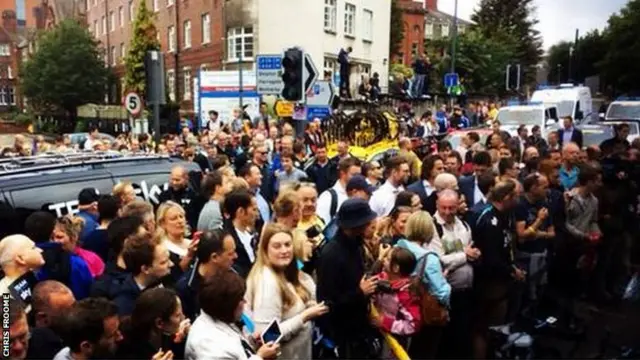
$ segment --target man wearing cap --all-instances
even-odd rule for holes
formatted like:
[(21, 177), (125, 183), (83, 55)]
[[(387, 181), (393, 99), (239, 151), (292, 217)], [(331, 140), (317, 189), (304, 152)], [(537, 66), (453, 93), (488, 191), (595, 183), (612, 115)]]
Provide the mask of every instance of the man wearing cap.
[(371, 358), (368, 343), (375, 331), (370, 323), (368, 310), (369, 296), (375, 292), (377, 285), (377, 278), (365, 276), (364, 260), (362, 249), (364, 239), (375, 229), (373, 225), (377, 215), (371, 209), (365, 200), (358, 198), (353, 198), (345, 201), (340, 208), (337, 215), (339, 229), (337, 234), (322, 250), (317, 269), (317, 293), (318, 301), (323, 301), (330, 307), (330, 312), (324, 317), (320, 318), (319, 325), (323, 332), (329, 338), (335, 342), (340, 358), (345, 359), (362, 359)]
[(410, 175), (410, 169), (407, 160), (401, 156), (392, 157), (388, 162), (387, 167), (390, 171), (389, 176), (384, 184), (374, 192), (369, 202), (372, 209), (375, 212), (380, 216), (386, 216), (390, 213), (394, 206), (397, 194), (404, 190), (404, 186), (408, 180)]
[(81, 217), (85, 222), (80, 235), (80, 241), (82, 242), (99, 226), (98, 219), (99, 215), (98, 208), (98, 201), (100, 196), (95, 188), (83, 188), (78, 195), (78, 207), (79, 211), (77, 215)]
[(365, 177), (361, 175), (356, 175), (351, 178), (347, 184), (346, 188), (347, 194), (349, 199), (354, 198), (359, 198), (364, 200), (369, 201), (372, 194), (375, 190), (375, 187), (369, 183)]

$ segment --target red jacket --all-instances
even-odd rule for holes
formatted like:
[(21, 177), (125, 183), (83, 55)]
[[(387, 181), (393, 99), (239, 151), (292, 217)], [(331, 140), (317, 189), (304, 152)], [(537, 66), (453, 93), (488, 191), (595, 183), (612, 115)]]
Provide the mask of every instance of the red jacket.
[[(373, 299), (375, 305), (382, 317), (382, 326), (383, 330), (394, 335), (406, 336), (415, 334), (419, 328), (421, 323), (420, 305), (419, 300), (410, 290), (410, 278), (396, 280), (391, 282), (391, 287), (395, 290), (392, 294), (380, 293), (375, 294)], [(388, 275), (384, 271), (378, 275), (381, 280), (388, 280)]]

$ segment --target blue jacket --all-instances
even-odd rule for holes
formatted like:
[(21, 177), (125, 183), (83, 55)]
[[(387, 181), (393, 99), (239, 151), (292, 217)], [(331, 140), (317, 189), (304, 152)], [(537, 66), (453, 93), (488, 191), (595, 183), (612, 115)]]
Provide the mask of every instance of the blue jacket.
[(459, 190), (465, 197), (466, 204), (468, 209), (472, 209), (474, 205), (475, 186), (476, 178), (475, 174), (470, 176), (466, 176), (459, 179)]
[(79, 242), (83, 243), (88, 236), (99, 226), (98, 221), (98, 217), (88, 212), (82, 210), (76, 215), (80, 217), (84, 220), (84, 225), (81, 232)]
[(426, 264), (424, 274), (420, 277), (427, 288), (430, 294), (437, 298), (440, 303), (448, 307), (451, 293), (451, 285), (449, 284), (444, 276), (440, 260), (436, 253), (423, 248), (419, 244), (403, 239), (397, 242), (397, 246), (411, 251), (418, 261), (415, 271), (419, 271), (424, 257), (426, 256)]
[(75, 254), (71, 254), (63, 250), (60, 243), (46, 242), (37, 244), (38, 247), (43, 250), (43, 256), (45, 259), (45, 265), (38, 271), (37, 275), (38, 281), (52, 280), (56, 280), (61, 282), (68, 286), (78, 301), (89, 296), (93, 278), (86, 263), (82, 258)]

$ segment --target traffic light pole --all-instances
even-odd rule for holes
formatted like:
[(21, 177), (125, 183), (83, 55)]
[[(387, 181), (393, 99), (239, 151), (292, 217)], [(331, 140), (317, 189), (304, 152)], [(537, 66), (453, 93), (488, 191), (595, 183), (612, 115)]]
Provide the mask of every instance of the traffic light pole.
[[(456, 73), (456, 67), (455, 69), (456, 61), (456, 50), (457, 46), (458, 26), (458, 0), (455, 0), (454, 8), (453, 31), (452, 41), (451, 48), (451, 68), (450, 73)], [(454, 96), (450, 95), (450, 106), (453, 106)]]

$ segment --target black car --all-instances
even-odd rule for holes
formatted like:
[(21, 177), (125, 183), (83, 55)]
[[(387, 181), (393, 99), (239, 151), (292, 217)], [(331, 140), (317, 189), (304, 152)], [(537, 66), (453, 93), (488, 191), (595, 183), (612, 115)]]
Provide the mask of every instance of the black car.
[(132, 182), (138, 196), (157, 206), (158, 196), (167, 187), (171, 169), (179, 164), (189, 171), (190, 185), (194, 190), (198, 190), (202, 174), (197, 164), (163, 156), (148, 155), (138, 156), (94, 156), (88, 160), (76, 161), (58, 161), (60, 157), (65, 158), (66, 155), (62, 155), (53, 160), (43, 157), (35, 157), (0, 161), (0, 208), (4, 214), (20, 224), (33, 212), (41, 210), (49, 211), (58, 216), (77, 212), (77, 195), (83, 188), (92, 187), (102, 194), (110, 194), (114, 185), (122, 181)]

